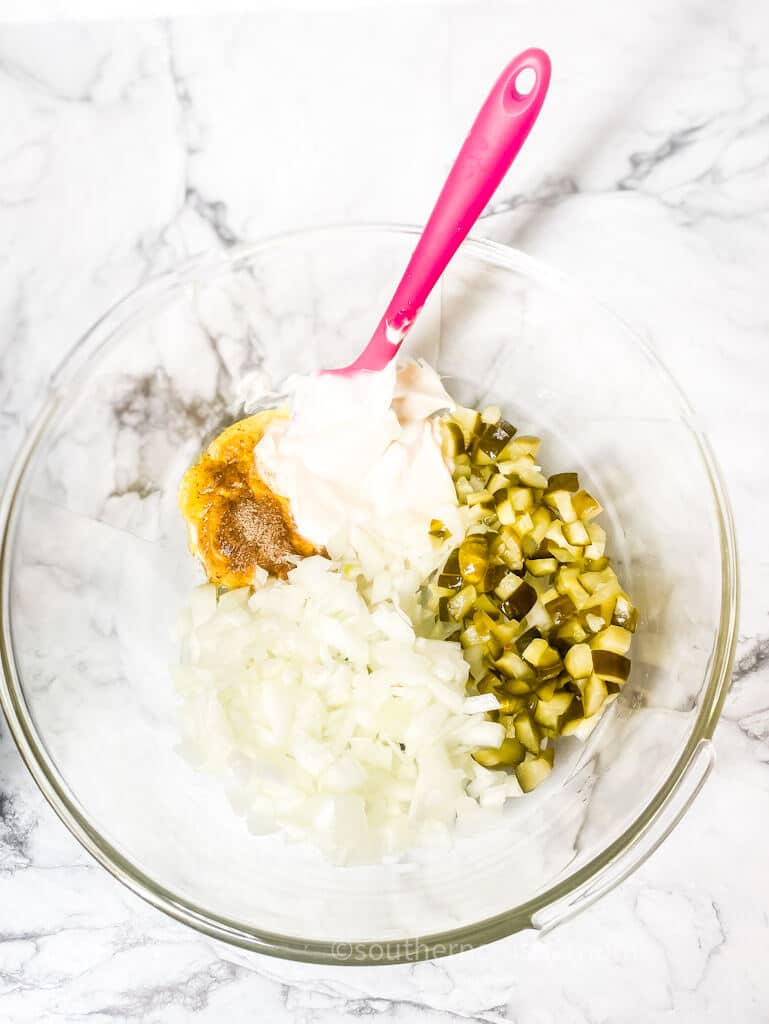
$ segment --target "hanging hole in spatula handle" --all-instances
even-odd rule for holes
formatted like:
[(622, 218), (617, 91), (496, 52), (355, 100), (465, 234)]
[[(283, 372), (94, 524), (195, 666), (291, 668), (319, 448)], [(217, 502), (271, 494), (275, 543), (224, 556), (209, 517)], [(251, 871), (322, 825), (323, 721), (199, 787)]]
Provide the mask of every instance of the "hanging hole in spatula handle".
[(537, 111), (547, 91), (551, 71), (549, 57), (540, 49), (530, 49), (522, 53), (512, 61), (502, 76), (505, 80), (501, 90), (503, 108), (510, 114), (522, 112), (533, 102), (538, 104)]

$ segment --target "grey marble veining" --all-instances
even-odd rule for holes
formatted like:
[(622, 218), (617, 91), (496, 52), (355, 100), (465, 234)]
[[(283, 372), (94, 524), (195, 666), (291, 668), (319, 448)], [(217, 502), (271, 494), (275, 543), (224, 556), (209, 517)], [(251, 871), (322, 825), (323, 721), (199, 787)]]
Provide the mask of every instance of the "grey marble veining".
[[(589, 911), (543, 938), (521, 935), (459, 957), (400, 968), (316, 968), (266, 959), (245, 966), (222, 959), (210, 944), (143, 904), (96, 867), (65, 830), (33, 785), (3, 725), (0, 731), (0, 1017), (11, 1022), (247, 1020), (326, 1022), (370, 1014), (391, 1021), (546, 1022), (764, 1020), (769, 1012), (769, 883), (765, 854), (769, 829), (769, 559), (765, 556), (767, 331), (769, 323), (769, 12), (759, 2), (655, 1), (635, 10), (605, 0), (578, 6), (555, 0), (535, 5), (485, 0), (439, 7), (277, 10), (247, 16), (4, 27), (0, 33), (0, 224), (5, 241), (0, 278), (0, 473), (4, 472), (59, 360), (84, 329), (124, 292), (194, 252), (309, 224), (355, 219), (421, 221), (494, 70), (517, 49), (537, 43), (551, 51), (555, 72), (549, 103), (530, 143), (493, 203), (483, 233), (508, 240), (575, 276), (642, 330), (683, 384), (717, 451), (733, 500), (742, 557), (743, 597), (741, 636), (733, 683), (715, 739), (717, 767), (684, 822), (636, 874)], [(160, 378), (125, 394), (124, 422), (147, 415), (165, 393)], [(139, 477), (116, 482), (116, 505), (128, 498)]]

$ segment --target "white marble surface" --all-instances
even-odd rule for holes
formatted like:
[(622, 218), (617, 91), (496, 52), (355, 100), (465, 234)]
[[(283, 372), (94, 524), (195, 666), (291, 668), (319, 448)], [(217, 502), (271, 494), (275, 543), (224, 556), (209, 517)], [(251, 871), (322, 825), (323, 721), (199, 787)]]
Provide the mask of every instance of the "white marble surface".
[(200, 249), (315, 223), (352, 219), (421, 220), (493, 73), (514, 51), (535, 43), (550, 50), (556, 70), (546, 112), (496, 202), (483, 231), (513, 242), (580, 278), (644, 332), (683, 382), (712, 439), (733, 498), (743, 561), (743, 608), (737, 672), (716, 736), (717, 768), (685, 821), (639, 871), (594, 908), (542, 940), (525, 934), (461, 956), (402, 968), (329, 970), (260, 959), (251, 970), (219, 960), (205, 941), (143, 904), (91, 862), (51, 812), (27, 774), (3, 726), (0, 744), (0, 1017), (8, 1022), (293, 1020), (315, 1024), (370, 1014), (388, 1021), (590, 1022), (764, 1020), (769, 1016), (769, 879), (766, 850), (769, 833), (769, 563), (763, 537), (769, 481), (765, 451), (769, 313), (769, 8), (755, 0), (652, 0), (645, 4), (480, 1), (470, 4), (283, 8), (210, 20), (39, 24), (0, 28), (0, 233), (0, 473), (19, 442), (51, 370), (76, 337), (115, 299), (147, 276)]

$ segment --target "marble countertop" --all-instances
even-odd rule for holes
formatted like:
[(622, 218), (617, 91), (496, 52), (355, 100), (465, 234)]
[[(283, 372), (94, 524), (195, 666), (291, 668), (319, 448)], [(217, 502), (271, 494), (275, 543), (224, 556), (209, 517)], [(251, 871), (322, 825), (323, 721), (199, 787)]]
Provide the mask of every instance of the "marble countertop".
[(590, 1024), (629, 1021), (764, 1021), (769, 1015), (769, 694), (769, 560), (764, 537), (769, 485), (765, 383), (769, 365), (769, 7), (754, 0), (651, 0), (644, 4), (477, 1), (473, 3), (271, 8), (207, 20), (77, 22), (6, 26), (0, 30), (0, 235), (0, 475), (14, 454), (53, 367), (86, 326), (128, 289), (193, 252), (317, 223), (353, 220), (422, 221), (484, 91), (500, 66), (516, 51), (534, 43), (549, 49), (555, 66), (551, 95), (531, 141), (495, 200), (481, 232), (513, 243), (576, 276), (643, 331), (684, 385), (712, 440), (733, 500), (742, 557), (743, 607), (735, 677), (715, 739), (717, 768), (683, 822), (641, 869), (592, 909), (541, 939), (527, 933), (456, 957), (399, 968), (317, 968), (260, 958), (247, 968), (219, 958), (207, 942), (144, 904), (91, 862), (39, 795), (3, 726), (0, 730), (0, 1018), (9, 1022), (299, 1021), (316, 1024), (367, 1015), (386, 1021)]

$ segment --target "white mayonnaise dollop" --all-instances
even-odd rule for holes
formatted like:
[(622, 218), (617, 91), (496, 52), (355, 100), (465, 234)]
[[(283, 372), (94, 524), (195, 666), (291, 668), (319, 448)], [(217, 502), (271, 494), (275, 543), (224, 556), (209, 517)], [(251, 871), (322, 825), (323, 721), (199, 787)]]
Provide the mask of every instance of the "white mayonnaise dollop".
[(454, 537), (463, 534), (453, 481), (441, 454), (440, 427), (431, 414), (455, 406), (435, 371), (423, 362), (409, 362), (377, 372), (362, 372), (349, 377), (330, 375), (296, 377), (289, 382), (291, 418), (271, 424), (255, 449), (256, 468), (272, 489), (288, 499), (298, 531), (319, 547), (325, 547), (334, 558), (355, 560), (376, 589), (375, 598), (411, 595), (446, 555), (445, 546), (438, 547), (428, 533), (431, 518), (441, 520)]

